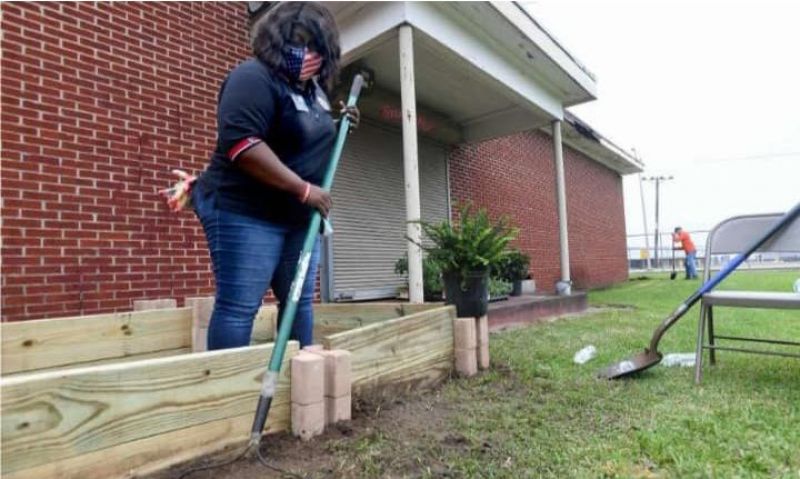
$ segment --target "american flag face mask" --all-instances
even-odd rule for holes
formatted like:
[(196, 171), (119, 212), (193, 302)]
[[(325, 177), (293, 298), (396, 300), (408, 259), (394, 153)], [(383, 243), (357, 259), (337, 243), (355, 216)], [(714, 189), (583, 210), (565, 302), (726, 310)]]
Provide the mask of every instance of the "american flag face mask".
[(316, 75), (320, 69), (322, 64), (322, 57), (318, 53), (311, 51), (305, 46), (301, 47), (289, 45), (285, 46), (284, 58), (286, 65), (286, 72), (290, 79), (296, 81), (305, 81), (310, 79)]

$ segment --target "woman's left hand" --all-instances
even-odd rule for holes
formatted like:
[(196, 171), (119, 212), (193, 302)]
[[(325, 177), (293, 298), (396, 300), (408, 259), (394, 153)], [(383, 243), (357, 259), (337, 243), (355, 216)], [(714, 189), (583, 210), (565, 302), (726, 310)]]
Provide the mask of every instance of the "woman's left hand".
[(347, 107), (343, 100), (339, 102), (340, 108), (340, 119), (346, 117), (350, 120), (349, 129), (350, 132), (354, 131), (359, 125), (360, 119), (360, 110), (355, 106)]

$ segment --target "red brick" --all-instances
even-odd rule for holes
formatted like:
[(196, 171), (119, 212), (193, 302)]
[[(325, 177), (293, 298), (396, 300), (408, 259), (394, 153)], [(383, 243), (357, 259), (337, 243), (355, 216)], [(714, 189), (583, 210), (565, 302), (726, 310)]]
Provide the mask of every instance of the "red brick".
[[(556, 281), (560, 278), (559, 242), (552, 138), (541, 131), (529, 131), (482, 142), (460, 145), (452, 149), (449, 157), (451, 196), (454, 205), (468, 201), (478, 207), (486, 208), (492, 217), (507, 216), (521, 231), (514, 245), (531, 256), (530, 270), (539, 290), (552, 292)], [(571, 276), (577, 288), (598, 287), (627, 279), (626, 237), (621, 176), (565, 145), (564, 152)], [(454, 208), (454, 219), (459, 214)]]

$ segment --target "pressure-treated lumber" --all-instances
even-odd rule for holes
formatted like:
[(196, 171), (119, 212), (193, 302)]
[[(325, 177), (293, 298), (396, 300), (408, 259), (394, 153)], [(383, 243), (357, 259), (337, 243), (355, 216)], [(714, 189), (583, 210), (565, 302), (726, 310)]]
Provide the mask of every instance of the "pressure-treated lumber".
[(125, 358), (138, 355), (191, 347), (191, 310), (187, 308), (173, 309), (118, 313), (88, 316), (4, 323), (0, 326), (2, 334), (2, 373), (5, 374), (115, 358)]
[(326, 349), (342, 349), (350, 351), (352, 355), (352, 371), (353, 391), (356, 395), (387, 386), (419, 385), (423, 386), (436, 383), (446, 377), (452, 369), (454, 347), (452, 322), (455, 317), (455, 309), (451, 306), (433, 309), (329, 336), (323, 339)]
[(441, 305), (435, 304), (414, 304), (395, 302), (381, 302), (379, 303), (334, 303), (314, 304), (314, 311), (315, 327), (314, 334), (315, 338), (321, 338), (330, 335), (399, 317), (433, 309)]
[[(151, 438), (137, 456), (144, 463), (163, 456), (162, 448), (175, 450), (170, 443), (179, 431), (252, 413), (260, 390), (261, 378), (272, 350), (272, 344), (235, 349), (85, 368), (77, 368), (61, 372), (39, 373), (0, 380), (2, 427), (2, 471), (3, 475), (100, 452)], [(289, 373), (285, 363), (267, 423), (271, 425), (287, 425), (289, 410)], [(230, 434), (246, 438), (249, 432), (248, 424), (238, 430), (230, 430)], [(297, 354), (297, 342), (290, 342), (285, 361)], [(87, 475), (74, 475), (83, 479)], [(81, 463), (75, 459), (69, 463)]]
[(251, 339), (251, 344), (262, 343), (273, 341), (275, 337), (278, 313), (276, 305), (263, 305), (258, 312), (254, 321)]
[(177, 308), (177, 301), (173, 298), (161, 298), (163, 299), (140, 300), (133, 300), (133, 310), (136, 311), (155, 310), (162, 309), (172, 309)]
[[(213, 311), (215, 298), (211, 296), (208, 297), (194, 297), (186, 299), (186, 306), (192, 308), (192, 324), (191, 328), (192, 342), (192, 350), (195, 352), (207, 351), (207, 339), (208, 329)], [(268, 342), (273, 340), (275, 336), (275, 328), (277, 321), (277, 307), (274, 305), (262, 305), (256, 315), (254, 320), (251, 338), (251, 344), (259, 344)]]
[[(245, 447), (249, 439), (249, 432), (253, 419), (253, 413), (210, 422), (134, 441), (59, 461), (46, 463), (39, 466), (4, 474), (2, 479), (106, 479), (139, 477), (159, 471), (175, 465), (213, 454), (221, 460), (240, 451), (238, 447)], [(271, 406), (266, 433), (289, 430), (290, 426), (290, 404), (280, 404)], [(219, 454), (224, 448), (228, 448), (227, 453)]]

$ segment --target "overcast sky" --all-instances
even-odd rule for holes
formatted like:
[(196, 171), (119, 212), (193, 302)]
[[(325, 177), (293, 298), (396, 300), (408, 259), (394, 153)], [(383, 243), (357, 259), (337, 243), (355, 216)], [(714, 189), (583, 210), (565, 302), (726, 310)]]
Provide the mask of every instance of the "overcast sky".
[[(537, 0), (520, 3), (598, 78), (598, 100), (569, 109), (619, 146), (629, 150), (635, 148), (646, 165), (645, 175), (674, 175), (674, 179), (661, 186), (661, 231), (679, 224), (690, 230), (709, 229), (722, 219), (736, 214), (785, 211), (800, 200), (800, 2), (755, 1), (709, 1)], [(642, 233), (642, 214), (638, 176), (633, 174), (624, 179), (627, 234)], [(644, 189), (649, 232), (654, 229), (654, 184), (646, 182)]]

